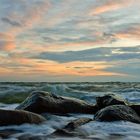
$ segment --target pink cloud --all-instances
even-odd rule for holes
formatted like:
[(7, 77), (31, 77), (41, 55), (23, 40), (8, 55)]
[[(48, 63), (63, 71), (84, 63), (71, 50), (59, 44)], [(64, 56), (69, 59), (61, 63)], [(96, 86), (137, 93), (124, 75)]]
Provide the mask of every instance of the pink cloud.
[(120, 39), (126, 38), (131, 39), (138, 39), (139, 41), (140, 37), (140, 25), (138, 25), (136, 26), (127, 28), (124, 30), (116, 33), (115, 36)]
[(106, 2), (101, 5), (98, 6), (94, 8), (90, 11), (90, 15), (96, 15), (101, 14), (107, 12), (113, 11), (126, 7), (130, 6), (132, 3), (133, 2), (135, 1), (133, 0), (127, 0), (129, 1), (123, 0), (119, 0), (115, 1), (111, 0), (106, 0)]
[(10, 51), (14, 49), (15, 49), (15, 43), (12, 36), (9, 35), (4, 33), (0, 33), (0, 50), (6, 51)]
[(32, 28), (32, 27), (40, 22), (44, 14), (48, 9), (48, 8), (50, 5), (48, 1), (42, 2), (38, 2), (29, 6), (29, 3), (25, 1), (24, 0), (22, 4), (25, 5), (25, 12), (22, 14), (17, 12), (17, 13), (13, 11), (14, 12), (9, 13), (6, 17), (7, 20), (4, 22), (9, 21), (11, 21), (15, 23), (17, 22), (22, 25), (20, 27), (19, 29), (19, 26), (13, 26), (6, 31), (4, 32), (6, 33), (0, 33), (0, 50), (8, 51), (12, 50), (16, 48), (16, 43), (15, 41), (17, 36), (25, 31), (30, 28)]
[(0, 50), (9, 51), (13, 50), (14, 48), (15, 50), (15, 42), (11, 41), (0, 41)]

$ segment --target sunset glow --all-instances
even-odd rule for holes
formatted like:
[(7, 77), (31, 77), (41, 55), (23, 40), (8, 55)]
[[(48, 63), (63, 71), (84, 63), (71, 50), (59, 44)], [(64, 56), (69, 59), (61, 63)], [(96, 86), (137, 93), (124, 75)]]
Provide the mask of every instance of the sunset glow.
[(50, 82), (63, 81), (134, 81), (140, 81), (140, 9), (140, 0), (100, 0), (102, 1), (96, 0), (1, 0), (0, 3), (0, 81), (46, 81)]

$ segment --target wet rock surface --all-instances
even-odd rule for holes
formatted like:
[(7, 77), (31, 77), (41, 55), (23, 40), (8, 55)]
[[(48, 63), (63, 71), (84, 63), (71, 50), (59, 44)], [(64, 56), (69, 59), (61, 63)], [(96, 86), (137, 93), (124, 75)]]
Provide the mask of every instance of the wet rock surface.
[(0, 109), (0, 126), (13, 125), (18, 125), (26, 123), (37, 124), (41, 123), (47, 120), (43, 117), (37, 114), (25, 111), (11, 110), (4, 110)]
[(135, 109), (135, 111), (140, 117), (140, 104), (132, 104), (128, 106), (131, 107), (134, 111)]
[(69, 123), (63, 128), (62, 129), (58, 129), (50, 135), (50, 137), (57, 136), (64, 136), (62, 137), (66, 136), (68, 137), (77, 136), (81, 136), (83, 135), (79, 133), (74, 130), (81, 126), (85, 124), (91, 122), (89, 121), (94, 121), (92, 119), (88, 118), (80, 118), (75, 120), (74, 120)]
[(121, 120), (128, 121), (136, 123), (140, 123), (140, 118), (135, 111), (131, 108), (125, 105), (111, 105), (113, 106), (109, 106), (104, 108), (100, 110), (95, 114), (94, 119), (97, 121), (109, 121), (107, 122), (115, 121), (119, 121)]
[(5, 130), (0, 130), (0, 138), (5, 139), (9, 138), (10, 136), (14, 134), (21, 133), (22, 131), (21, 130), (11, 129), (3, 129)]
[(81, 100), (73, 98), (67, 97), (58, 96), (45, 92), (33, 92), (26, 100), (19, 105), (16, 109), (21, 110), (26, 110), (32, 112), (37, 113), (39, 114), (48, 112), (49, 113), (65, 114), (68, 113), (78, 113), (93, 114), (97, 111), (97, 107), (93, 105), (87, 103)]
[(105, 95), (100, 97), (96, 97), (96, 105), (98, 108), (98, 110), (104, 108), (108, 106), (115, 105), (128, 105), (128, 102), (121, 98), (115, 95), (111, 94), (109, 95)]

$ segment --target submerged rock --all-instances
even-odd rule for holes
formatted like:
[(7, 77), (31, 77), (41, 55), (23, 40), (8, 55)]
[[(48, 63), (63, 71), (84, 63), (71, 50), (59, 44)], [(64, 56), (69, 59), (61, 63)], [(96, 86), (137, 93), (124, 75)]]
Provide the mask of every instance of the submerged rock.
[(83, 135), (79, 132), (78, 132), (74, 130), (81, 126), (93, 120), (89, 118), (80, 118), (75, 120), (74, 120), (67, 124), (64, 128), (60, 129), (58, 129), (50, 135), (50, 137), (55, 136), (66, 136), (68, 137), (71, 136), (69, 137), (74, 136), (81, 136)]
[(0, 126), (13, 125), (19, 125), (25, 123), (33, 123), (38, 124), (43, 122), (47, 120), (43, 117), (39, 115), (29, 112), (25, 111), (11, 110), (4, 110), (0, 109)]
[(74, 120), (67, 124), (64, 128), (64, 129), (73, 130), (77, 128), (82, 125), (83, 125), (93, 120), (89, 118), (80, 118), (75, 120)]
[(18, 140), (48, 140), (48, 136), (44, 134), (42, 136), (41, 134), (39, 135), (25, 134), (22, 135), (17, 137)]
[(0, 130), (0, 138), (5, 139), (9, 138), (10, 136), (14, 134), (21, 133), (22, 131), (21, 130), (11, 129), (3, 129), (5, 130)]
[(140, 118), (134, 110), (127, 106), (123, 105), (111, 105), (113, 106), (109, 106), (102, 109), (95, 114), (94, 119), (98, 121), (108, 121), (108, 122), (112, 121), (116, 121), (123, 120), (132, 122), (136, 123), (140, 123)]
[(122, 99), (119, 97), (115, 95), (111, 94), (112, 95), (105, 95), (101, 97), (96, 97), (96, 104), (98, 108), (98, 110), (99, 110), (108, 106), (115, 105), (128, 105), (127, 101), (126, 101), (123, 99)]
[(92, 114), (96, 112), (97, 111), (97, 107), (93, 105), (87, 103), (81, 100), (73, 98), (67, 97), (58, 96), (50, 94), (51, 93), (43, 92), (32, 92), (30, 96), (25, 99), (16, 109), (21, 110), (25, 110), (36, 113), (46, 113), (44, 112), (53, 113), (61, 114), (72, 113), (83, 113)]

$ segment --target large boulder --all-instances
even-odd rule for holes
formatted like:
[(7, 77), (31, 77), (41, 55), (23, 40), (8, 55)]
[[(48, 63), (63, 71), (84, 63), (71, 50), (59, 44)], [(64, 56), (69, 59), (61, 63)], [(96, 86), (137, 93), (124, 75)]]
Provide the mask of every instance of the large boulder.
[(111, 105), (113, 106), (109, 106), (104, 108), (100, 110), (95, 114), (94, 119), (98, 121), (106, 121), (110, 122), (113, 121), (117, 121), (121, 120), (128, 121), (136, 123), (140, 123), (140, 118), (134, 110), (127, 106), (123, 105)]
[(43, 113), (47, 112), (50, 113), (64, 114), (69, 113), (83, 113), (92, 114), (96, 112), (97, 110), (96, 106), (89, 104), (81, 100), (73, 98), (67, 97), (58, 96), (45, 92), (32, 92), (30, 96), (25, 99), (16, 109), (21, 110), (25, 110), (36, 113), (40, 114)]
[(43, 117), (37, 114), (25, 111), (11, 110), (4, 110), (0, 109), (0, 126), (13, 125), (19, 125), (25, 123), (33, 123), (38, 124), (43, 122), (47, 120)]
[(107, 95), (105, 95), (100, 97), (96, 97), (96, 106), (98, 107), (98, 111), (99, 110), (108, 106), (115, 105), (128, 105), (128, 102), (121, 98), (115, 95), (111, 94)]

